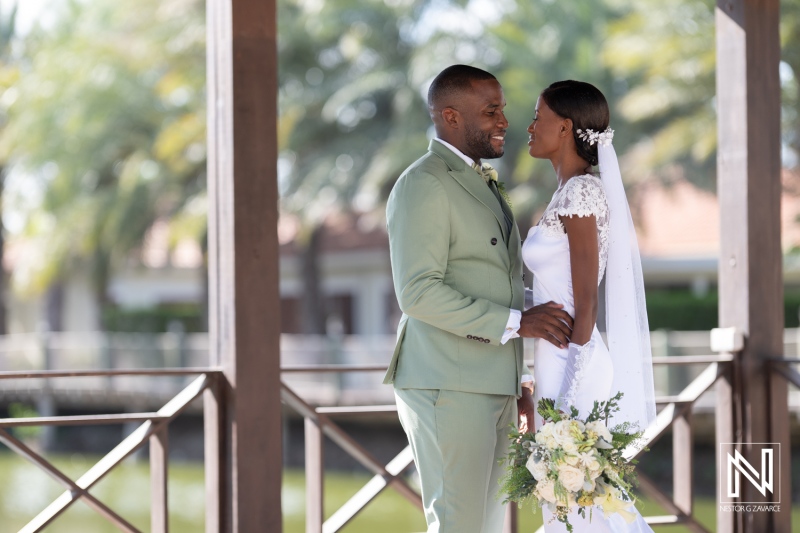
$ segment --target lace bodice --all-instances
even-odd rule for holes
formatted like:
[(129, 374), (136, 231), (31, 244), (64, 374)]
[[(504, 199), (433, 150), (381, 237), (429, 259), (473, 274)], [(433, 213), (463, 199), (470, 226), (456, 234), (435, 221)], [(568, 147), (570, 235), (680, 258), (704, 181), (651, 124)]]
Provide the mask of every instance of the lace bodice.
[(592, 175), (587, 174), (569, 179), (566, 184), (555, 192), (538, 225), (548, 236), (562, 236), (567, 235), (564, 226), (559, 217), (564, 216), (575, 216), (582, 217), (595, 216), (598, 230), (599, 260), (598, 285), (603, 276), (608, 256), (608, 244), (609, 212), (604, 190), (600, 179)]

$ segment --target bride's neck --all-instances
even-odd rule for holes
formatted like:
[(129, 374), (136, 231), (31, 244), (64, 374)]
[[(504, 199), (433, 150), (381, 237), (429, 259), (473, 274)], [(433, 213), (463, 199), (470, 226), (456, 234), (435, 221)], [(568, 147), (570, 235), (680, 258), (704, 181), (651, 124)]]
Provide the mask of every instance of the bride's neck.
[(576, 147), (574, 138), (571, 136), (566, 137), (558, 148), (549, 159), (552, 164), (558, 178), (558, 186), (562, 187), (572, 178), (586, 174), (592, 171), (592, 166), (585, 159), (578, 155), (578, 151)]
[(583, 175), (589, 172), (591, 168), (587, 161), (581, 158), (576, 154), (565, 153), (550, 160), (556, 173), (559, 187), (563, 187), (566, 182), (573, 177)]

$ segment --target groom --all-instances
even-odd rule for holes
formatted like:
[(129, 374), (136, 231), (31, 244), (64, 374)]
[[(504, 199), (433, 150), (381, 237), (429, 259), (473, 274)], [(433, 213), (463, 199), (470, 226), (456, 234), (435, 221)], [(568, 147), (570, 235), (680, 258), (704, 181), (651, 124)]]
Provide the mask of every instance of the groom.
[(422, 496), (429, 533), (498, 533), (503, 528), (504, 508), (497, 498), (498, 482), (504, 468), (497, 461), (507, 454), (509, 426), (522, 414), (522, 427), (531, 430), (534, 410), (532, 396), (533, 378), (523, 362), (522, 337), (540, 337), (562, 347), (568, 344), (572, 319), (557, 304), (549, 303), (521, 312), (525, 298), (519, 232), (511, 211), (498, 190), (494, 171), (481, 168), (481, 160), (502, 157), (508, 123), (504, 115), (505, 100), (500, 84), (492, 74), (466, 65), (454, 65), (441, 72), (433, 81), (428, 92), (428, 107), (438, 137), (430, 142), (429, 151), (404, 172), (392, 190), (386, 209), (394, 287), (403, 315), (399, 325), (397, 345), (384, 382), (394, 384), (399, 417), (411, 445), (422, 487)]

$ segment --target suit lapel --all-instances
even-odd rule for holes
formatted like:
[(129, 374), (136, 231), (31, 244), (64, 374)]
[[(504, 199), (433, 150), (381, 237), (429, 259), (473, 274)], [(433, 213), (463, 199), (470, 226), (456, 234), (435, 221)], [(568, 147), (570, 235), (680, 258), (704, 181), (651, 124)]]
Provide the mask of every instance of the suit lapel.
[[(497, 199), (478, 173), (472, 168), (466, 165), (464, 161), (449, 149), (437, 141), (430, 140), (429, 150), (443, 159), (450, 169), (449, 174), (468, 192), (493, 212), (505, 241), (509, 241), (503, 209)], [(513, 228), (513, 215), (511, 219)]]

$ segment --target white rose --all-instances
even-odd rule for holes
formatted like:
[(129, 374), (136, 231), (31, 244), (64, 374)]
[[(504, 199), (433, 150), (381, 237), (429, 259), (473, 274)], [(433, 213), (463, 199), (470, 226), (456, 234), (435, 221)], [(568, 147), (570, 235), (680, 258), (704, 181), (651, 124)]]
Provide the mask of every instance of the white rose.
[(580, 461), (580, 456), (576, 455), (569, 454), (564, 457), (564, 462), (567, 464), (571, 466), (577, 466)]
[(552, 426), (549, 431), (541, 431), (536, 433), (535, 439), (536, 443), (540, 445), (545, 446), (549, 449), (554, 449), (558, 447), (558, 445), (555, 439), (552, 434)]
[(542, 444), (544, 443), (545, 439), (552, 436), (553, 432), (554, 425), (551, 421), (545, 424), (536, 432), (535, 437), (536, 442)]
[(584, 484), (585, 479), (585, 475), (580, 469), (564, 464), (559, 466), (558, 471), (558, 477), (565, 489), (570, 492), (576, 492), (581, 490)]
[(563, 420), (556, 423), (552, 431), (552, 434), (558, 444), (563, 446), (564, 443), (573, 441), (573, 437), (571, 433), (570, 420)]
[(571, 421), (566, 420), (557, 422), (555, 427), (553, 430), (553, 438), (558, 446), (568, 453), (572, 453), (577, 452), (577, 448), (572, 431)]
[(554, 483), (551, 479), (546, 479), (537, 483), (536, 492), (539, 498), (546, 500), (547, 502), (554, 503), (556, 502), (556, 498), (554, 490)]
[(540, 481), (546, 477), (548, 470), (546, 465), (544, 461), (536, 461), (532, 453), (527, 460), (526, 466), (528, 470), (534, 478), (538, 481)]
[(542, 446), (544, 446), (549, 450), (554, 450), (558, 448), (558, 444), (552, 435), (545, 435), (539, 436), (537, 433), (536, 438), (536, 443)]
[(610, 431), (608, 429), (601, 421), (594, 421), (586, 424), (586, 430), (594, 432), (596, 435), (604, 440), (608, 443), (612, 443), (613, 438)]

